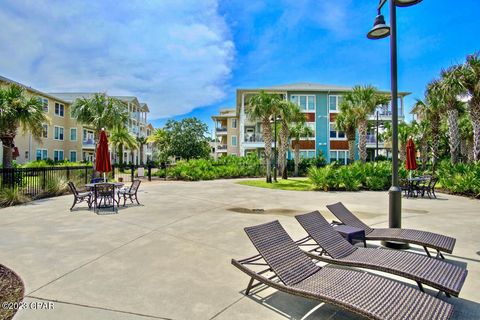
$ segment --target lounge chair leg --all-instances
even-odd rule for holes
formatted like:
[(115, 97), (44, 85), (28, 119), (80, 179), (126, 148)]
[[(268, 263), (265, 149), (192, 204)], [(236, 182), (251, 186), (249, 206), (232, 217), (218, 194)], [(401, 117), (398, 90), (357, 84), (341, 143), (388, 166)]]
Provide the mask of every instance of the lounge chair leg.
[(431, 255), (427, 248), (425, 246), (423, 247), (428, 257), (431, 257)]
[(437, 253), (436, 258), (440, 258), (439, 257), (442, 259), (446, 259), (445, 258), (442, 253), (438, 250), (437, 249)]
[(445, 292), (446, 297), (451, 298), (451, 295), (449, 293)]
[(249, 282), (245, 292), (246, 295), (249, 295), (251, 289), (253, 284), (254, 278), (252, 277)]
[(363, 243), (365, 248), (367, 248), (367, 244), (365, 239), (364, 238)]
[(423, 286), (420, 282), (417, 281), (417, 284), (420, 290), (420, 291), (425, 292)]
[(74, 201), (70, 209), (71, 212), (74, 207), (76, 203), (76, 199), (74, 199)]

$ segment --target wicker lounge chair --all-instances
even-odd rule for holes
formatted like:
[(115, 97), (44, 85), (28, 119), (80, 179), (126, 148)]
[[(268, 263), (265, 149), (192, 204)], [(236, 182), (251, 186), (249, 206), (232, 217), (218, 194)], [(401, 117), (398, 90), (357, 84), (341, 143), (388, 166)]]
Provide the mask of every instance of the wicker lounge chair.
[(447, 296), (451, 295), (458, 296), (468, 272), (463, 268), (444, 261), (430, 258), (424, 255), (409, 252), (377, 248), (360, 248), (351, 244), (336, 231), (319, 212), (315, 211), (295, 217), (310, 236), (296, 243), (307, 245), (312, 240), (316, 243), (315, 248), (308, 250), (307, 254), (313, 258), (324, 262), (348, 266), (371, 269), (398, 275), (416, 281), (419, 287), (423, 291), (423, 283), (444, 292)]
[(392, 228), (378, 228), (374, 229), (365, 224), (359, 219), (340, 202), (331, 205), (327, 205), (328, 209), (344, 224), (359, 228), (365, 230), (365, 236), (366, 240), (379, 241), (395, 241), (416, 244), (422, 246), (429, 257), (432, 256), (427, 248), (431, 248), (437, 251), (436, 257), (440, 257), (444, 259), (442, 252), (452, 253), (456, 240), (455, 238), (450, 237), (430, 232), (412, 229)]
[[(251, 289), (263, 284), (267, 285), (284, 292), (325, 302), (371, 319), (449, 319), (453, 312), (453, 306), (434, 297), (399, 282), (364, 272), (332, 267), (321, 267), (317, 265), (299, 248), (282, 227), (277, 220), (263, 225), (245, 228), (247, 234), (260, 254), (243, 260), (232, 260), (232, 264), (251, 277), (245, 293), (248, 295)], [(260, 266), (267, 266), (264, 270), (254, 271)], [(254, 284), (255, 279), (259, 283)]]

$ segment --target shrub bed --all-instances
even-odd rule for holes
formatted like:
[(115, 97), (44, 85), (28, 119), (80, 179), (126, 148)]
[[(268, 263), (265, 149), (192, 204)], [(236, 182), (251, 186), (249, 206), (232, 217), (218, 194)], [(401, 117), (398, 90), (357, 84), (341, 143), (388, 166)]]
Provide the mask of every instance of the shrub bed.
[[(259, 158), (253, 154), (245, 157), (228, 156), (220, 158), (216, 161), (212, 159), (195, 159), (187, 161), (178, 161), (175, 165), (168, 168), (167, 173), (168, 178), (179, 180), (195, 181), (202, 180), (209, 180), (223, 178), (256, 177), (264, 175), (264, 168)], [(165, 177), (165, 170), (160, 170), (153, 174), (159, 177)]]

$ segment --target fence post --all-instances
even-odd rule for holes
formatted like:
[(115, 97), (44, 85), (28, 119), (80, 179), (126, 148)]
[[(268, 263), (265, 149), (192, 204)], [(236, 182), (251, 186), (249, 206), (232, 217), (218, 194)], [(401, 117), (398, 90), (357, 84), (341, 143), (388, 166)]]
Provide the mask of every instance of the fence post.
[(130, 168), (131, 170), (131, 180), (133, 183), (134, 179), (134, 175), (135, 167), (132, 163)]
[(68, 167), (67, 166), (66, 171), (67, 180), (70, 180), (70, 167)]
[(89, 183), (88, 182), (88, 166), (86, 166), (85, 169), (85, 184)]
[(115, 180), (115, 164), (113, 164), (112, 167), (112, 180)]
[(46, 188), (46, 167), (43, 167), (42, 170), (43, 177), (42, 182), (42, 190), (45, 190)]
[(148, 176), (148, 181), (151, 181), (151, 167), (152, 167), (150, 163), (148, 165), (148, 174), (147, 172)]

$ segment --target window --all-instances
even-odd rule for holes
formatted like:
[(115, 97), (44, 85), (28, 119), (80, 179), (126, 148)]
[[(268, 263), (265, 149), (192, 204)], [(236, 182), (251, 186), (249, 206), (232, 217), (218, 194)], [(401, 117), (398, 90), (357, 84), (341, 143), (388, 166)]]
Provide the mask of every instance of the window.
[(232, 128), (236, 129), (237, 127), (237, 119), (231, 119), (231, 128)]
[(308, 122), (307, 121), (306, 126), (309, 127), (312, 132), (312, 135), (308, 138), (314, 138), (315, 136), (315, 122)]
[(315, 112), (315, 96), (313, 95), (292, 95), (290, 98), (291, 102), (293, 102), (299, 105), (301, 110), (302, 111)]
[(70, 128), (70, 140), (73, 141), (77, 141), (77, 128)]
[(329, 107), (330, 111), (338, 111), (339, 109), (338, 107), (342, 100), (343, 100), (343, 96), (339, 95), (330, 95), (329, 98)]
[(315, 158), (316, 156), (316, 151), (314, 150), (300, 150), (300, 158), (302, 159), (311, 158)]
[(48, 151), (45, 149), (36, 149), (36, 160), (46, 160), (48, 157)]
[(345, 137), (345, 133), (342, 131), (338, 131), (335, 123), (330, 123), (330, 138), (333, 139), (339, 139), (343, 140), (347, 137)]
[(348, 162), (348, 160), (349, 152), (345, 150), (331, 150), (330, 153), (330, 163), (335, 162), (339, 163), (340, 164), (347, 164)]
[(54, 159), (52, 160), (57, 161), (63, 161), (64, 159), (64, 151), (62, 150), (54, 150)]
[(233, 146), (237, 146), (237, 136), (232, 136), (231, 139), (231, 145)]
[(43, 107), (43, 111), (47, 113), (48, 113), (49, 109), (48, 105), (49, 101), (48, 99), (42, 97), (38, 97), (38, 98), (40, 101)]
[(64, 105), (59, 103), (55, 102), (55, 115), (56, 115), (60, 117), (64, 117), (64, 109), (65, 109)]
[(70, 156), (69, 160), (72, 162), (76, 162), (77, 160), (77, 151), (72, 151), (74, 150), (70, 151)]
[(54, 129), (54, 139), (57, 140), (64, 140), (64, 129), (63, 127), (55, 126)]
[(44, 138), (48, 138), (48, 125), (46, 124), (42, 124), (42, 130), (41, 137)]

